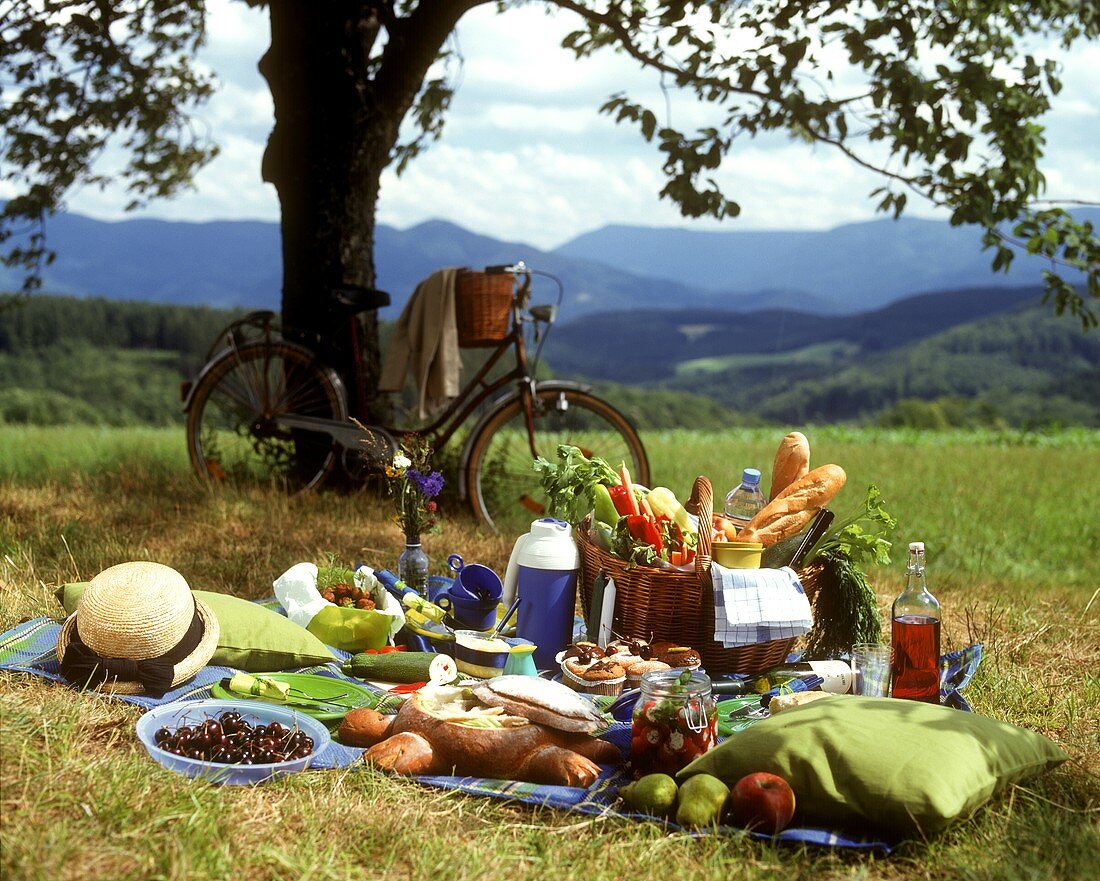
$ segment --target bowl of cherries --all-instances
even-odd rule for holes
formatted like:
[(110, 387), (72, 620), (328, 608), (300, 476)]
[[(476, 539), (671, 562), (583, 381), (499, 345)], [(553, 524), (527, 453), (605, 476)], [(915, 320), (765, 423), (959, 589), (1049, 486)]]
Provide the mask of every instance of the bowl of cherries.
[(214, 782), (232, 784), (252, 784), (304, 770), (329, 744), (330, 736), (326, 727), (315, 719), (289, 708), (257, 703), (244, 704), (225, 700), (179, 701), (154, 708), (142, 716), (137, 723), (137, 736), (152, 758), (167, 768), (190, 777), (201, 777)]

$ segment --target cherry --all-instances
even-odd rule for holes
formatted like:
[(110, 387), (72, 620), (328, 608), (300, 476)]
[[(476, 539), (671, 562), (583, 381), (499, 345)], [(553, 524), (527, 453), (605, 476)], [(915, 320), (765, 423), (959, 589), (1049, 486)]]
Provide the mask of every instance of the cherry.
[(169, 729), (162, 727), (155, 732), (154, 739), (157, 744), (162, 744), (170, 739), (173, 733)]

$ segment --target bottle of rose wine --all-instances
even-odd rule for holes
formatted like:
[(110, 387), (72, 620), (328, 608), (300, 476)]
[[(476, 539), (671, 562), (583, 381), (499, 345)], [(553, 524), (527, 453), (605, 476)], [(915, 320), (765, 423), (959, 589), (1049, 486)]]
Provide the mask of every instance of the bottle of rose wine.
[(925, 551), (924, 542), (911, 542), (909, 548), (906, 586), (892, 605), (892, 652), (891, 675), (893, 697), (933, 703), (940, 702), (940, 670), (939, 666), (941, 613), (940, 604), (927, 589), (924, 560)]

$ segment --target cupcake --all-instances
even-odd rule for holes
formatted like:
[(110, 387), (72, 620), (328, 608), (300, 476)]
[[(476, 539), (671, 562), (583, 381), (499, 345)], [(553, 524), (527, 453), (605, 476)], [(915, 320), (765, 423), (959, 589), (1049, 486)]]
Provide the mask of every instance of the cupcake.
[(561, 661), (562, 680), (567, 686), (580, 693), (611, 696), (618, 696), (622, 691), (626, 677), (624, 668), (619, 664), (611, 660), (603, 658), (585, 661), (578, 657), (567, 657)]
[(607, 659), (615, 662), (624, 668), (626, 679), (625, 688), (636, 688), (640, 687), (642, 677), (645, 673), (670, 669), (668, 664), (652, 657), (652, 648), (646, 640), (634, 638), (617, 639), (605, 648)]
[(664, 662), (673, 668), (680, 669), (698, 670), (701, 665), (701, 657), (695, 649), (670, 642), (655, 642), (652, 646), (652, 654), (654, 659)]
[(669, 664), (656, 660), (649, 660), (640, 658), (630, 663), (622, 663), (626, 676), (625, 688), (629, 689), (641, 687), (642, 678), (646, 673), (670, 669)]

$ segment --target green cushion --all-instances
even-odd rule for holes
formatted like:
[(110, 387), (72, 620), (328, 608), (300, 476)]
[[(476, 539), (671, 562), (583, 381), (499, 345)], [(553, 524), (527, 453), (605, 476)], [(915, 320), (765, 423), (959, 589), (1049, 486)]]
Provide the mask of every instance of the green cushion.
[[(219, 642), (210, 664), (231, 667), (250, 672), (269, 672), (330, 663), (337, 659), (316, 636), (279, 614), (252, 602), (224, 594), (194, 590), (194, 595), (208, 605), (218, 621), (220, 630)], [(69, 615), (75, 610), (87, 583), (70, 583), (60, 587), (55, 594)]]
[(765, 771), (784, 777), (796, 793), (796, 824), (921, 836), (937, 833), (956, 819), (968, 817), (982, 804), (1017, 780), (1060, 764), (1069, 758), (1058, 746), (1040, 734), (982, 716), (940, 706), (897, 699), (835, 696), (777, 714), (733, 735), (680, 772), (681, 779), (701, 772), (715, 775), (731, 786), (750, 772)]

